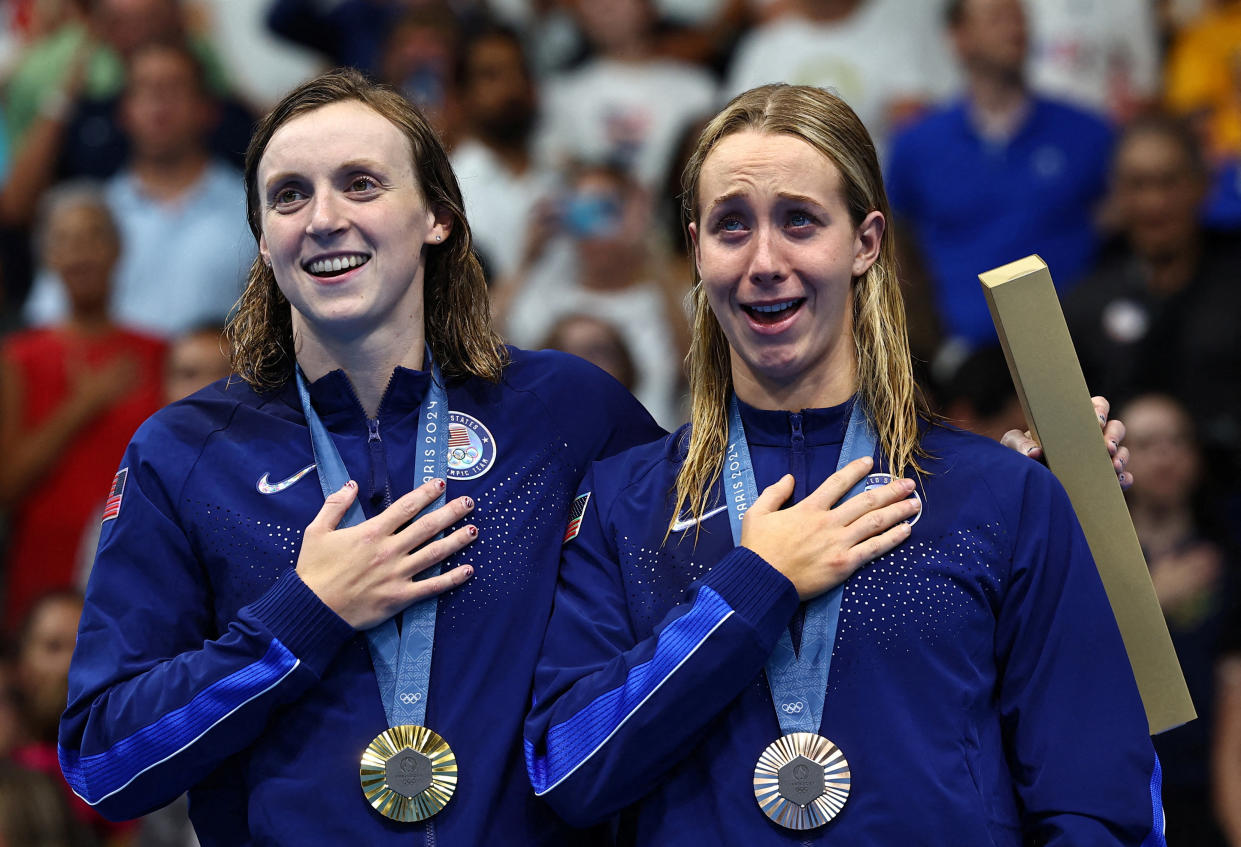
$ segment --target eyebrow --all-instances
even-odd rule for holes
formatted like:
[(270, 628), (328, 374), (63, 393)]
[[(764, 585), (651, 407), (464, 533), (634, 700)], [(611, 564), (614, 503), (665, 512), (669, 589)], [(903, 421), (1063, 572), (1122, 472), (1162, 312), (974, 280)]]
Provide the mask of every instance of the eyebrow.
[[(777, 197), (784, 202), (811, 205), (817, 208), (823, 208), (823, 204), (818, 200), (807, 195), (785, 192), (780, 192)], [(717, 208), (739, 199), (744, 199), (746, 192), (737, 190), (723, 194), (711, 201), (706, 210), (707, 216)]]

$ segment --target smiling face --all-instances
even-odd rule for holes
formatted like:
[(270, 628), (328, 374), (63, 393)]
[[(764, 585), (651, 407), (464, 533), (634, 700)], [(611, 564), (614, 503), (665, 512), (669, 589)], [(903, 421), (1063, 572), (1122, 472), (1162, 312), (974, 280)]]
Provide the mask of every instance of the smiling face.
[(707, 300), (729, 343), (733, 383), (740, 399), (763, 408), (803, 409), (831, 405), (847, 400), (855, 388), (854, 342), (852, 335), (852, 279), (866, 272), (878, 256), (884, 225), (883, 215), (874, 210), (857, 226), (846, 208), (839, 170), (823, 155), (795, 136), (744, 131), (723, 138), (704, 160), (698, 190), (699, 219), (689, 227)]
[(357, 100), (333, 103), (292, 118), (274, 132), (257, 167), (261, 230), (259, 250), (270, 265), (280, 290), (291, 304), (294, 336), (302, 343), (328, 348), (369, 338), (398, 343), (413, 332), (421, 338), (423, 313), (424, 246), (447, 239), (451, 224), (427, 205), (413, 164), (411, 143), (396, 125)]

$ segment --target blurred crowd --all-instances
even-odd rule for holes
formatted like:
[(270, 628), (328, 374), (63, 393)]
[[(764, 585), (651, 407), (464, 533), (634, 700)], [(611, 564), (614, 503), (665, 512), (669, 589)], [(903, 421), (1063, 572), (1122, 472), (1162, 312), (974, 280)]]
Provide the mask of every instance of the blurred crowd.
[(177, 809), (125, 824), (108, 824), (68, 793), (56, 765), (55, 733), (85, 580), (119, 456), (133, 430), (155, 409), (229, 373), (220, 331), (256, 251), (245, 220), (241, 167), (252, 124), (287, 88), (325, 68), (351, 64), (396, 87), (426, 111), (451, 149), (499, 327), (513, 345), (564, 349), (596, 363), (626, 385), (668, 429), (683, 423), (692, 251), (681, 230), (680, 171), (698, 129), (733, 94), (772, 81), (833, 87), (865, 120), (885, 169), (917, 362), (928, 392), (948, 421), (992, 437), (1024, 424), (976, 274), (1035, 252), (1048, 262), (1091, 390), (1107, 395), (1126, 424), (1135, 482), (1128, 501), (1200, 718), (1157, 738), (1170, 844), (1241, 847), (1241, 609), (1238, 598), (1241, 473), (1241, 0), (309, 0), (0, 0), (0, 550), (0, 844), (177, 845), (194, 843)]

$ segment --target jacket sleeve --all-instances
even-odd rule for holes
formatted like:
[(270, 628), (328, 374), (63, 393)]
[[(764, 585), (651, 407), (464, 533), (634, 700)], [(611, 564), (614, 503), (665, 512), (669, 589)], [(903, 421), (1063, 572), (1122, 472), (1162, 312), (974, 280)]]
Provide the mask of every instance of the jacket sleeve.
[(1164, 845), (1159, 770), (1144, 712), (1121, 637), (1088, 546), (1066, 494), (1051, 474), (1037, 467), (1029, 474), (1019, 509), (1010, 584), (1003, 599), (997, 624), (996, 645), (1001, 673), (999, 704), (1010, 768), (1022, 803), (1026, 838), (1053, 847), (1089, 845)]
[[(636, 800), (701, 735), (711, 719), (724, 709), (759, 672), (799, 602), (791, 583), (750, 550), (737, 547), (720, 560), (664, 618), (649, 637), (638, 639), (632, 627), (613, 538), (624, 530), (607, 526), (602, 516), (609, 507), (592, 491), (594, 472), (588, 473), (578, 499), (586, 497), (580, 528), (570, 524), (552, 616), (535, 679), (533, 708), (525, 726), (526, 765), (533, 787), (567, 821), (580, 827), (596, 823)], [(700, 707), (688, 711), (683, 705), (692, 699)]]
[(161, 475), (155, 465), (168, 466), (177, 448), (143, 449), (143, 433), (154, 429), (149, 421), (127, 449), (113, 491), (112, 516), (104, 523), (70, 670), (68, 706), (60, 724), (59, 753), (62, 770), (74, 791), (107, 818), (120, 819), (138, 816), (173, 800), (259, 736), (273, 711), (306, 692), (354, 631), (314, 595), (291, 569), (225, 626), (216, 625), (210, 584), (174, 507), (185, 473)]

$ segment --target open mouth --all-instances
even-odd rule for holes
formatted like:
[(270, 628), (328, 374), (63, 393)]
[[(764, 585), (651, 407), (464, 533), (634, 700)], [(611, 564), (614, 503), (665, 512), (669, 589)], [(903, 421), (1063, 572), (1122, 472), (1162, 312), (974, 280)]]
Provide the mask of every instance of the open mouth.
[(329, 278), (341, 275), (363, 265), (369, 261), (370, 256), (365, 254), (344, 254), (335, 256), (320, 258), (304, 263), (303, 268), (311, 275), (322, 278)]
[(773, 325), (791, 316), (805, 302), (805, 298), (794, 298), (769, 304), (755, 305), (742, 305), (741, 307), (745, 312), (756, 324)]

